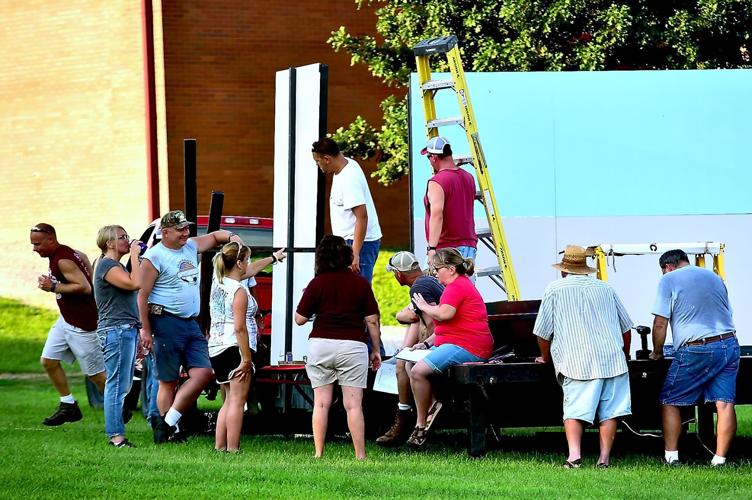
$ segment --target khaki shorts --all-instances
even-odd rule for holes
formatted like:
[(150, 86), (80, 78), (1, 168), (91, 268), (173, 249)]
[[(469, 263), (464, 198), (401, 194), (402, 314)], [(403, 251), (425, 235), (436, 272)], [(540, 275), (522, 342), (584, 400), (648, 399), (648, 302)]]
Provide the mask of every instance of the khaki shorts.
[(105, 371), (103, 351), (96, 331), (89, 332), (69, 324), (61, 316), (52, 327), (49, 332), (42, 353), (43, 358), (71, 363), (77, 360), (84, 374), (91, 376)]
[(365, 343), (359, 341), (312, 338), (309, 342), (306, 370), (313, 389), (338, 382), (340, 386), (363, 388), (367, 388), (368, 356), (368, 349)]

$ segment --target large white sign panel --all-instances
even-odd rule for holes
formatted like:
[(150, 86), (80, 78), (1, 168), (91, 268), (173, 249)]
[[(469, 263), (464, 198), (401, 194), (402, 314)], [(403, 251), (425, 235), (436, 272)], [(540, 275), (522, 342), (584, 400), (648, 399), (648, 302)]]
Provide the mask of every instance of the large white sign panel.
[(311, 146), (324, 132), (326, 105), (326, 66), (313, 64), (307, 66), (280, 71), (276, 75), (274, 189), (274, 221), (273, 246), (289, 248), (287, 261), (274, 267), (272, 290), (272, 322), (271, 365), (277, 365), (281, 361), (302, 361), (307, 354), (307, 339), (311, 329), (311, 322), (299, 327), (293, 321), (294, 312), (305, 287), (314, 275), (314, 249), (322, 231), (319, 204), (319, 173), (311, 154)]

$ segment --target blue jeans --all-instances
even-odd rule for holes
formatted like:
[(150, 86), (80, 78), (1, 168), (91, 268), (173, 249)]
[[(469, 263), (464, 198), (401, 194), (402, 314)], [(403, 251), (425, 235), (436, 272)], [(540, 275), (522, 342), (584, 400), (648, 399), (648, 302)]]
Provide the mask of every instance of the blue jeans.
[(659, 399), (662, 404), (674, 406), (690, 406), (696, 404), (702, 396), (705, 402), (718, 402), (735, 403), (736, 382), (740, 359), (740, 349), (737, 339), (733, 337), (703, 345), (685, 345), (678, 349), (668, 371)]
[(104, 349), (106, 380), (104, 396), (105, 433), (111, 437), (125, 434), (125, 426), (123, 420), (123, 411), (124, 401), (132, 386), (138, 338), (138, 329), (132, 325), (120, 325), (99, 329), (97, 332)]
[[(360, 274), (370, 282), (372, 282), (373, 272), (380, 248), (380, 240), (373, 241), (364, 241), (360, 251), (359, 258)], [(346, 240), (347, 243), (352, 246), (354, 240)]]
[(142, 398), (142, 404), (146, 403), (145, 415), (147, 419), (151, 423), (155, 417), (159, 417), (160, 413), (157, 404), (157, 398), (159, 386), (156, 374), (156, 363), (154, 353), (150, 352), (143, 360), (144, 370), (145, 376), (141, 378), (144, 385), (144, 390), (145, 397)]
[(208, 351), (208, 343), (197, 322), (192, 319), (182, 318), (166, 315), (159, 316), (151, 314), (150, 319), (154, 337), (152, 351), (155, 356), (156, 373), (158, 381), (173, 382), (178, 381), (181, 366), (187, 371), (193, 368), (212, 368)]
[(468, 258), (475, 259), (477, 254), (477, 249), (476, 247), (464, 246), (460, 246), (455, 248), (459, 251), (458, 252), (464, 257), (462, 258)]
[(450, 366), (471, 362), (484, 362), (488, 359), (481, 358), (461, 347), (453, 344), (441, 344), (443, 345), (431, 347), (430, 353), (425, 356), (422, 360), (435, 372), (441, 372)]

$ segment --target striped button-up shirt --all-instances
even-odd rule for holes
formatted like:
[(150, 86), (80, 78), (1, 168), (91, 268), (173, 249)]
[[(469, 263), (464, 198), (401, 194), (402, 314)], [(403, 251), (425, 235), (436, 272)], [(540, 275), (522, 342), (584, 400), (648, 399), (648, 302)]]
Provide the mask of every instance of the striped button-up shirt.
[(570, 274), (565, 278), (554, 281), (546, 288), (533, 331), (535, 335), (551, 342), (551, 355), (557, 373), (573, 379), (586, 380), (615, 377), (628, 371), (623, 348), (623, 333), (631, 328), (632, 322), (621, 301), (611, 286), (590, 276)]

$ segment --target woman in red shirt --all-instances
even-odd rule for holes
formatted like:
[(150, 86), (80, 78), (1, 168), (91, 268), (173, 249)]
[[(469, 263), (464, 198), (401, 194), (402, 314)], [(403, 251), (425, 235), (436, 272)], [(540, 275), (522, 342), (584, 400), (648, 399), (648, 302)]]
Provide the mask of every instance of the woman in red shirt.
[(441, 408), (441, 402), (436, 399), (431, 386), (430, 377), (443, 371), (450, 366), (470, 362), (484, 362), (489, 358), (493, 349), (493, 338), (489, 329), (486, 308), (481, 296), (468, 276), (473, 274), (474, 264), (472, 259), (464, 259), (456, 248), (445, 248), (437, 251), (430, 260), (430, 268), (445, 288), (438, 305), (429, 305), (420, 294), (415, 294), (413, 300), (416, 306), (435, 321), (434, 334), (425, 341), (415, 345), (412, 349), (431, 349), (428, 354), (409, 369), (412, 388), (417, 410), (416, 427), (407, 442), (409, 446), (420, 447), (425, 443), (429, 429), (436, 415)]

